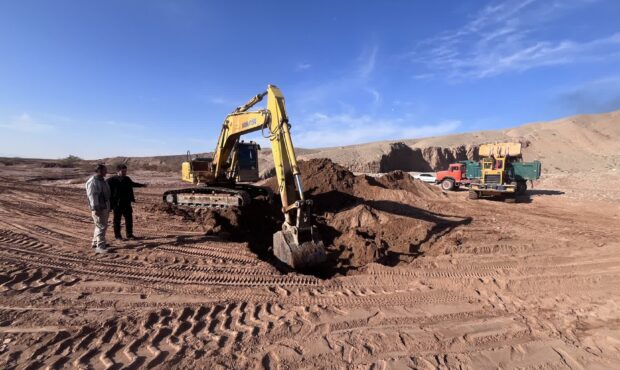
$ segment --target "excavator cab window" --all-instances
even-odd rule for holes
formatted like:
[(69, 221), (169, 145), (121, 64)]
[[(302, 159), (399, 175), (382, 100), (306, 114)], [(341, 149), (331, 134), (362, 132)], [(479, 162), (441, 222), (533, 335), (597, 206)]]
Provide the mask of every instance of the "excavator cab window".
[(258, 155), (259, 145), (253, 142), (247, 143), (241, 142), (237, 144), (237, 162), (236, 181), (241, 182), (253, 182), (259, 180), (258, 167)]
[(238, 161), (240, 168), (249, 168), (257, 165), (257, 151), (258, 149), (256, 144), (239, 143), (237, 148), (238, 152)]

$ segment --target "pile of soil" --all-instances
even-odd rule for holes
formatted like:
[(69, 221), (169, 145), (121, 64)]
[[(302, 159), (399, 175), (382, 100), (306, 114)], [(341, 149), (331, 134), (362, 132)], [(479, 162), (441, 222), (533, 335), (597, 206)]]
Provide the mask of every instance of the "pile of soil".
[(432, 222), (405, 216), (400, 216), (390, 212), (386, 212), (366, 204), (360, 204), (341, 212), (327, 215), (323, 218), (319, 218), (319, 228), (327, 235), (331, 232), (335, 233), (335, 237), (328, 247), (336, 259), (335, 267), (340, 269), (344, 268), (361, 267), (373, 262), (392, 264), (415, 257), (420, 254), (419, 246), (428, 236), (434, 225)]
[[(424, 206), (428, 205), (428, 201), (444, 198), (445, 194), (438, 189), (415, 179), (407, 173), (402, 171), (392, 171), (377, 178), (364, 175), (357, 176), (342, 166), (326, 158), (321, 158), (297, 162), (302, 176), (305, 197), (314, 201), (314, 212), (320, 215), (326, 212), (338, 212), (345, 208), (351, 207), (364, 201), (377, 200), (393, 201)], [(275, 177), (267, 180), (263, 185), (271, 188), (275, 194), (278, 190), (277, 181)]]
[[(302, 177), (302, 181), (306, 194), (311, 195), (333, 191), (351, 192), (356, 182), (356, 177), (353, 173), (342, 166), (333, 162), (329, 159), (325, 158), (320, 158), (307, 161), (300, 161), (298, 164)], [(276, 179), (272, 178), (266, 185), (277, 189)]]
[[(335, 271), (345, 271), (351, 268), (358, 268), (373, 262), (393, 264), (403, 260), (410, 260), (421, 253), (423, 244), (431, 239), (438, 232), (447, 229), (457, 221), (445, 218), (428, 210), (429, 204), (446, 197), (439, 189), (415, 179), (405, 172), (395, 170), (378, 178), (362, 175), (357, 177), (350, 171), (328, 159), (322, 158), (305, 161), (300, 161), (299, 165), (306, 196), (314, 202), (315, 221), (331, 258), (330, 267)], [(277, 191), (277, 180), (273, 177), (264, 184)]]
[[(321, 274), (329, 275), (361, 267), (373, 262), (393, 265), (401, 261), (409, 261), (423, 252), (423, 244), (431, 240), (437, 234), (459, 222), (429, 211), (429, 204), (445, 196), (439, 189), (414, 179), (407, 172), (397, 171), (388, 173), (381, 177), (357, 176), (331, 160), (322, 158), (299, 162), (306, 197), (313, 200), (313, 211), (318, 230), (328, 252), (329, 260)], [(278, 231), (283, 220), (277, 195), (274, 204), (263, 202), (253, 202), (251, 206), (242, 210), (217, 210), (162, 206), (162, 211), (180, 216), (183, 220), (194, 221), (208, 234), (218, 234), (232, 240), (245, 241), (260, 255), (269, 258), (273, 232)], [(263, 184), (277, 192), (277, 180), (272, 177)]]
[[(321, 214), (328, 211), (336, 212), (355, 203), (354, 195), (354, 191), (357, 180), (356, 176), (350, 171), (326, 158), (320, 158), (307, 161), (300, 161), (298, 164), (302, 177), (302, 184), (304, 188), (304, 193), (307, 199), (312, 199), (314, 203), (314, 212)], [(275, 193), (277, 190), (277, 181), (275, 177), (269, 180), (265, 185), (270, 187)]]

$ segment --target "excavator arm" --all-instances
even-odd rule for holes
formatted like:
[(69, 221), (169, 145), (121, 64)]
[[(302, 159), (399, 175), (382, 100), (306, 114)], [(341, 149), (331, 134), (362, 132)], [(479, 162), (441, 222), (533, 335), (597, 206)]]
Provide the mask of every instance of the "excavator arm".
[[(293, 268), (304, 268), (322, 263), (325, 259), (324, 247), (311, 220), (311, 201), (305, 199), (302, 182), (291, 137), (289, 120), (286, 111), (284, 98), (280, 90), (275, 85), (268, 85), (267, 91), (257, 95), (245, 104), (237, 108), (226, 117), (219, 137), (212, 164), (215, 181), (230, 181), (227, 175), (228, 168), (235, 168), (236, 156), (234, 150), (236, 144), (242, 135), (260, 130), (269, 132), (269, 136), (282, 207), (285, 218), (281, 231), (274, 234), (274, 243), (273, 248), (275, 256), (283, 262)], [(252, 107), (261, 102), (266, 95), (267, 99), (266, 109), (250, 111)]]
[[(245, 104), (237, 108), (225, 118), (213, 158), (214, 179), (224, 179), (226, 175), (226, 169), (235, 165), (229, 161), (235, 161), (234, 148), (241, 136), (255, 131), (268, 129), (276, 174), (284, 210), (296, 208), (296, 201), (304, 201), (303, 187), (290, 132), (290, 126), (286, 112), (284, 98), (280, 90), (275, 85), (268, 85), (267, 91), (257, 95)], [(262, 101), (267, 96), (267, 108), (256, 111), (248, 111), (255, 105)]]
[(304, 199), (303, 186), (290, 133), (290, 126), (286, 112), (284, 97), (277, 87), (269, 85), (267, 108), (271, 115), (269, 123), (270, 139), (275, 168), (285, 219), (281, 231), (274, 234), (273, 243), (274, 256), (293, 268), (323, 263), (325, 259), (324, 247), (311, 220), (311, 211), (312, 201)]

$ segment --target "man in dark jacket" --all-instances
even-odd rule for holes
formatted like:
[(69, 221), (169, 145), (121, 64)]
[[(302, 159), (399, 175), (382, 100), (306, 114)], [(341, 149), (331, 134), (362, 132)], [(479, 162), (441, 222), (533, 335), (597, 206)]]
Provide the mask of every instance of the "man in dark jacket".
[(113, 212), (113, 221), (115, 238), (122, 241), (121, 228), (121, 218), (125, 217), (126, 235), (127, 239), (137, 239), (133, 234), (133, 212), (131, 203), (135, 201), (133, 187), (146, 187), (146, 184), (142, 184), (134, 182), (127, 176), (127, 167), (124, 163), (117, 166), (117, 175), (106, 180), (109, 185), (111, 192), (111, 205)]

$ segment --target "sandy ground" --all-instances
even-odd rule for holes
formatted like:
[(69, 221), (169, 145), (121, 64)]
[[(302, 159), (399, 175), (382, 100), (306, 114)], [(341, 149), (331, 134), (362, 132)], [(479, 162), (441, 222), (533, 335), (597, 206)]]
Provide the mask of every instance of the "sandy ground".
[(433, 199), (432, 210), (469, 220), (427, 239), (418, 254), (389, 265), (374, 263), (327, 278), (278, 271), (269, 259), (258, 259), (245, 242), (229, 242), (215, 235), (205, 236), (199, 225), (153, 210), (164, 189), (179, 187), (175, 178), (152, 172), (135, 173), (134, 180), (148, 182), (153, 186), (138, 190), (135, 208), (136, 232), (143, 240), (112, 243), (113, 253), (97, 256), (90, 248), (92, 226), (79, 171), (70, 169), (0, 166), (0, 362), (2, 369), (69, 368), (117, 369), (153, 368), (351, 368), (355, 369), (438, 368), (615, 369), (620, 361), (620, 176), (615, 173), (572, 177), (562, 174), (545, 177), (535, 188), (527, 202), (512, 204), (488, 200), (470, 201), (464, 191)]

